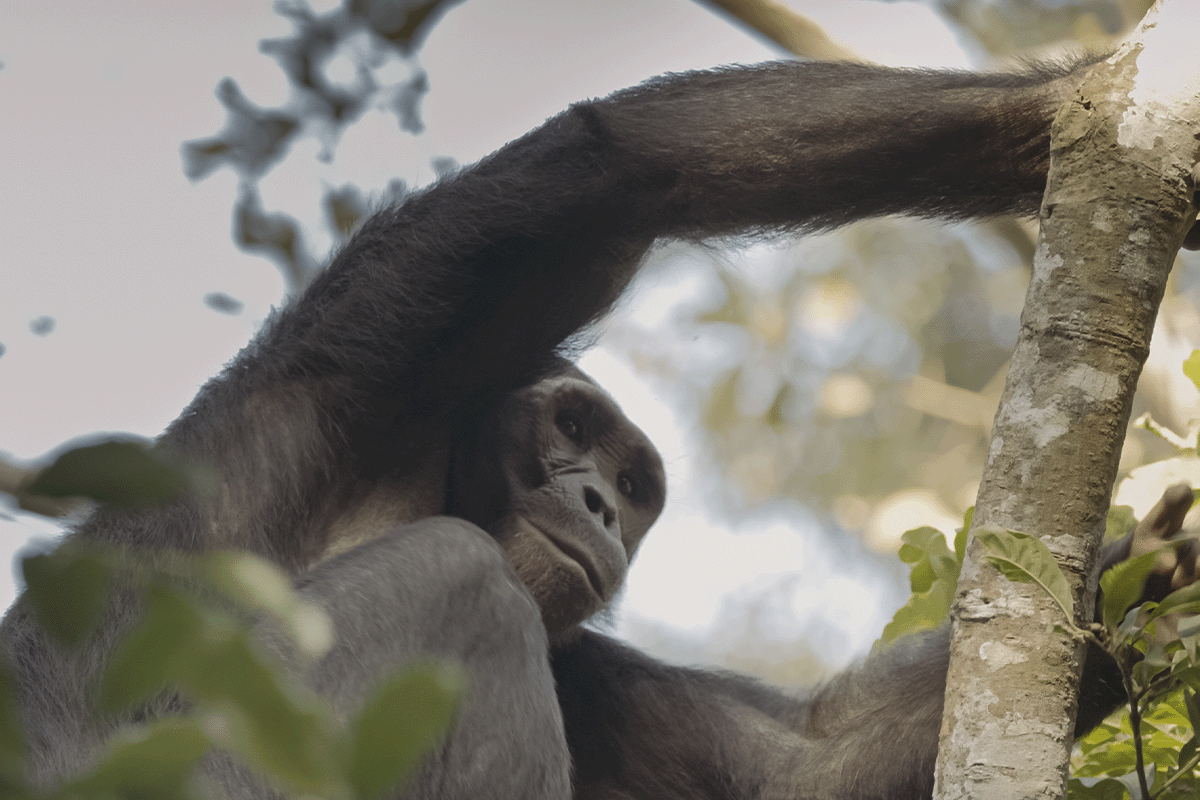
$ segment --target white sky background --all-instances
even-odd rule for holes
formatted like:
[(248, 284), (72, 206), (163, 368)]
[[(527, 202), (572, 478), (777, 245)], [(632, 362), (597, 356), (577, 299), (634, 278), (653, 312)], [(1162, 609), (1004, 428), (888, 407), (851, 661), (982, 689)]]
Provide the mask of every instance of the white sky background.
[[(236, 179), (226, 170), (192, 186), (182, 174), (179, 144), (220, 130), (225, 115), (212, 93), (220, 78), (233, 76), (253, 101), (270, 106), (286, 98), (287, 85), (275, 62), (257, 52), (257, 40), (290, 30), (266, 0), (193, 3), (135, 0), (67, 4), (0, 0), (0, 225), (0, 448), (19, 459), (33, 459), (73, 437), (107, 429), (156, 436), (244, 343), (283, 293), (282, 281), (270, 261), (238, 252), (228, 236)], [(391, 115), (374, 114), (351, 128), (332, 166), (314, 161), (315, 144), (307, 144), (262, 184), (265, 207), (285, 209), (316, 229), (321, 186), (349, 181), (375, 191), (397, 176), (416, 186), (431, 180), (430, 157), (448, 156), (468, 164), (583, 97), (602, 95), (658, 73), (777, 58), (778, 52), (689, 0), (468, 0), (437, 24), (418, 57), (432, 84), (420, 111), (428, 131), (418, 139), (400, 132)], [(857, 555), (854, 542), (832, 546), (798, 507), (767, 509), (733, 529), (706, 503), (689, 466), (705, 458), (698, 437), (681, 429), (661, 397), (601, 348), (583, 362), (664, 452), (670, 483), (669, 507), (636, 559), (617, 624), (646, 619), (702, 641), (723, 636), (715, 623), (724, 602), (788, 582), (779, 636), (823, 642), (834, 666), (866, 651), (899, 600), (890, 576)], [(942, 22), (920, 4), (851, 0), (791, 2), (843, 43), (884, 64), (965, 66), (966, 60)], [(4, 562), (33, 535), (53, 535), (54, 525), (0, 505), (0, 551)], [(217, 313), (202, 304), (205, 293), (222, 291), (247, 304), (239, 317)], [(668, 279), (630, 304), (629, 314), (652, 314), (672, 287)], [(57, 321), (53, 334), (36, 337), (29, 322), (45, 314)], [(0, 609), (16, 592), (7, 570), (0, 567)]]

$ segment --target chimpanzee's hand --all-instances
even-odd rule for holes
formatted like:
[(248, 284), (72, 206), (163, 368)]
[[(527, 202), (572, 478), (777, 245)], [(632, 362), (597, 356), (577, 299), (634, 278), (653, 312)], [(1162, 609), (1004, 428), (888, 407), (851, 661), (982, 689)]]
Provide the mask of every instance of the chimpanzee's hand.
[[(1200, 250), (1200, 222), (1194, 223), (1186, 235), (1182, 246), (1184, 249), (1193, 250)], [(1191, 174), (1193, 186), (1197, 188), (1193, 203), (1200, 203), (1200, 165), (1194, 166)]]
[[(1157, 552), (1157, 562), (1143, 589), (1141, 598), (1129, 605), (1136, 605), (1146, 601), (1160, 601), (1173, 591), (1197, 581), (1199, 546), (1192, 536), (1177, 536), (1183, 529), (1184, 519), (1193, 502), (1192, 489), (1185, 484), (1177, 484), (1168, 488), (1132, 532), (1119, 541), (1106, 544), (1102, 553), (1102, 562), (1104, 571), (1129, 558)], [(1097, 725), (1126, 699), (1123, 679), (1115, 660), (1108, 657), (1100, 646), (1092, 642), (1085, 664), (1075, 735), (1080, 735)], [(1176, 615), (1168, 614), (1155, 620), (1153, 639), (1161, 648), (1178, 638)], [(1143, 658), (1141, 652), (1128, 648), (1125, 655), (1135, 660)], [(1102, 619), (1103, 597), (1097, 597), (1097, 619)]]
[[(1200, 541), (1191, 535), (1177, 536), (1182, 530), (1184, 519), (1193, 503), (1193, 492), (1187, 484), (1180, 483), (1169, 487), (1161, 498), (1130, 534), (1114, 545), (1107, 546), (1104, 556), (1104, 569), (1123, 560), (1154, 552), (1158, 553), (1155, 567), (1147, 579), (1139, 602), (1153, 601), (1158, 602), (1174, 591), (1194, 583), (1200, 578)], [(1178, 617), (1172, 613), (1156, 619), (1153, 638), (1163, 646), (1178, 638)]]
[[(1142, 601), (1160, 601), (1171, 592), (1195, 582), (1200, 578), (1198, 563), (1200, 555), (1200, 542), (1192, 536), (1172, 538), (1182, 530), (1183, 521), (1193, 502), (1193, 492), (1189, 485), (1181, 483), (1167, 488), (1162, 497), (1128, 537), (1127, 558), (1134, 558), (1153, 551), (1159, 551), (1158, 562), (1147, 580), (1143, 594)], [(1169, 542), (1175, 546), (1168, 548), (1162, 546)], [(1121, 550), (1126, 550), (1123, 541)]]

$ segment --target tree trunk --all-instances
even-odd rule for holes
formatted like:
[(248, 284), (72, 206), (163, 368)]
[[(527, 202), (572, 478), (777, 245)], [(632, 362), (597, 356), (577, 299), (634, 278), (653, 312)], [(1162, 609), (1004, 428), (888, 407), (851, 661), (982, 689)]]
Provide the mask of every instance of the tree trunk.
[[(1041, 233), (1019, 339), (993, 430), (991, 448), (974, 515), (975, 525), (996, 525), (1038, 536), (1053, 552), (1071, 584), (1078, 624), (1087, 625), (1094, 605), (1096, 559), (1137, 379), (1146, 358), (1154, 321), (1173, 260), (1194, 218), (1192, 170), (1200, 155), (1200, 76), (1192, 65), (1191, 35), (1200, 29), (1200, 5), (1191, 0), (1161, 0), (1118, 52), (1094, 69), (1054, 123), (1050, 175), (1041, 213)], [(1035, 584), (1011, 583), (985, 561), (971, 538), (952, 615), (954, 632), (935, 780), (934, 798), (977, 800), (1064, 797), (1084, 645), (1052, 629), (1063, 613)]]

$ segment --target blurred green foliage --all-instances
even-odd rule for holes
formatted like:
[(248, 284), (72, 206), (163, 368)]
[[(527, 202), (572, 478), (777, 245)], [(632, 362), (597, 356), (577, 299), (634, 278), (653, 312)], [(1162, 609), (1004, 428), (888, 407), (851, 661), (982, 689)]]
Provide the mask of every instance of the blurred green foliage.
[(142, 620), (117, 650), (103, 676), (100, 693), (102, 711), (129, 720), (129, 709), (164, 693), (179, 693), (188, 713), (141, 724), (126, 723), (90, 771), (47, 793), (26, 783), (23, 770), (24, 744), (14, 708), (11, 676), (0, 671), (0, 786), (6, 799), (43, 798), (194, 798), (207, 793), (195, 766), (210, 749), (224, 750), (286, 792), (343, 800), (376, 798), (414, 772), (424, 755), (442, 739), (454, 718), (465, 680), (453, 664), (420, 664), (384, 682), (348, 725), (337, 722), (329, 706), (290, 677), (277, 657), (259, 642), (247, 620), (271, 619), (272, 630), (288, 632), (290, 645), (309, 659), (319, 658), (333, 642), (325, 613), (293, 594), (289, 580), (273, 565), (249, 554), (220, 552), (173, 564), (170, 574), (147, 568), (120, 554), (69, 541), (54, 552), (24, 559), (27, 590), (22, 599), (65, 647), (88, 646), (92, 624), (105, 612), (109, 586), (137, 586), (143, 606)]
[[(987, 527), (974, 532), (984, 557), (1011, 580), (1036, 583), (1053, 596), (1064, 612), (1062, 628), (1089, 639), (1110, 654), (1120, 668), (1128, 704), (1079, 741), (1072, 762), (1069, 797), (1074, 800), (1190, 800), (1200, 796), (1200, 699), (1200, 582), (1175, 590), (1159, 602), (1140, 602), (1147, 580), (1164, 555), (1156, 550), (1114, 565), (1100, 577), (1100, 619), (1087, 630), (1075, 627), (1071, 596), (1065, 578), (1047, 547), (1029, 535)], [(927, 527), (905, 533), (899, 557), (910, 566), (911, 598), (896, 614), (877, 646), (884, 646), (900, 636), (936, 626), (946, 619), (953, 601), (972, 514), (969, 510), (951, 552), (944, 534)], [(1137, 526), (1130, 507), (1114, 507), (1108, 515), (1106, 537), (1109, 541), (1123, 537)], [(1183, 373), (1200, 389), (1199, 350), (1183, 363)], [(1176, 457), (1196, 459), (1195, 447)]]
[(956, 531), (953, 552), (949, 548), (945, 535), (928, 525), (902, 534), (902, 544), (899, 551), (900, 560), (909, 565), (911, 596), (885, 627), (876, 647), (890, 643), (902, 635), (936, 627), (946, 620), (952, 605), (964, 556), (967, 537), (973, 515), (973, 507), (964, 514), (963, 526)]
[[(1155, 551), (1117, 565), (1102, 575), (1102, 622), (1091, 630), (1078, 629), (1069, 621), (1073, 619), (1071, 597), (1065, 578), (1047, 547), (1031, 536), (990, 528), (974, 532), (987, 559), (1012, 580), (1037, 584), (1050, 593), (1064, 612), (1062, 627), (1094, 641), (1117, 661), (1126, 684), (1128, 704), (1079, 741), (1073, 761), (1069, 792), (1070, 800), (1180, 800), (1197, 797), (1200, 790), (1200, 741), (1195, 734), (1200, 728), (1200, 616), (1200, 583), (1173, 592), (1160, 603), (1137, 603), (1160, 554)], [(946, 620), (953, 599), (965, 544), (964, 527), (956, 537), (956, 552), (950, 551), (943, 534), (929, 527), (906, 532), (900, 556), (910, 565), (913, 595), (888, 625), (877, 646), (884, 646), (902, 635), (934, 627)], [(1123, 509), (1116, 516), (1121, 527), (1127, 515)], [(1150, 793), (1142, 794), (1142, 777)]]

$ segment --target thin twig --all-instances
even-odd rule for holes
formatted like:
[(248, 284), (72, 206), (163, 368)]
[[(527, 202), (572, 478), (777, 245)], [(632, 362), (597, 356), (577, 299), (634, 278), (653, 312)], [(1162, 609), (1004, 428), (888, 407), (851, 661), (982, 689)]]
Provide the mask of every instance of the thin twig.
[(1135, 749), (1135, 761), (1136, 771), (1143, 800), (1150, 800), (1150, 794), (1145, 769), (1141, 735), (1141, 723), (1140, 696), (1134, 689), (1132, 681), (1132, 670), (1128, 668), (1128, 660), (1124, 658), (1121, 670), (1123, 682), (1129, 702), (1131, 730)]
[(1153, 798), (1161, 797), (1168, 787), (1184, 775), (1190, 773), (1200, 762), (1200, 752), (1198, 752), (1165, 781), (1158, 792), (1154, 794)]
[(698, 0), (704, 5), (715, 6), (774, 43), (798, 57), (822, 60), (839, 60), (866, 61), (853, 51), (835, 42), (815, 23), (775, 0)]

